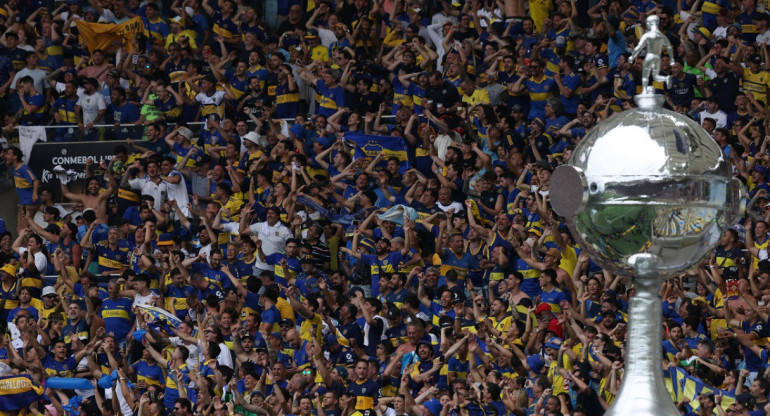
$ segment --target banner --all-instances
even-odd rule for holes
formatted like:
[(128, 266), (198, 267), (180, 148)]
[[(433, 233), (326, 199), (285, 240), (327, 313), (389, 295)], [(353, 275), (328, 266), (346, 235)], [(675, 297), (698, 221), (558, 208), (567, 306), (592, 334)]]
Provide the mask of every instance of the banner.
[(367, 158), (372, 160), (380, 154), (382, 154), (381, 160), (375, 167), (376, 171), (385, 169), (388, 159), (392, 157), (397, 157), (400, 162), (399, 173), (403, 175), (409, 168), (409, 164), (406, 145), (403, 138), (388, 136), (368, 135), (356, 133), (345, 133), (344, 138), (355, 146), (354, 159)]
[(699, 407), (698, 396), (711, 393), (717, 395), (722, 395), (721, 408), (726, 409), (736, 401), (735, 396), (726, 391), (715, 388), (709, 386), (699, 379), (688, 374), (686, 370), (680, 367), (675, 367), (663, 372), (664, 374), (666, 387), (672, 399), (675, 403), (680, 401), (685, 397), (690, 399), (689, 407), (696, 413)]
[(144, 26), (140, 17), (135, 17), (119, 24), (109, 23), (91, 23), (80, 20), (75, 20), (78, 30), (91, 54), (97, 49), (107, 50), (112, 43), (118, 41), (122, 42), (123, 49), (129, 52), (133, 52), (132, 40), (139, 34), (144, 34)]
[(79, 142), (57, 143), (51, 142), (47, 143), (39, 142), (33, 146), (30, 160), (28, 164), (41, 182), (41, 186), (52, 191), (56, 198), (60, 198), (60, 191), (59, 180), (53, 170), (56, 165), (61, 165), (65, 171), (71, 169), (77, 172), (76, 182), (68, 184), (70, 190), (76, 193), (83, 189), (85, 174), (85, 163), (88, 158), (92, 158), (94, 162), (94, 168), (98, 170), (101, 160), (108, 164), (114, 154), (114, 148), (118, 145), (126, 145), (121, 141), (99, 141), (95, 142)]
[(19, 375), (17, 376), (10, 376), (0, 377), (0, 412), (13, 412), (27, 407), (40, 398), (44, 391), (43, 386), (36, 386), (30, 375)]

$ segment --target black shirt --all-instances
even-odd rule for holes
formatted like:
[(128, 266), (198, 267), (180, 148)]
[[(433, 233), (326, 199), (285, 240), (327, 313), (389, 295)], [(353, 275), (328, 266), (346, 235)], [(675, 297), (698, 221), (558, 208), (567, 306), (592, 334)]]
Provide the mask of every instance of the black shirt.
[(441, 103), (444, 107), (448, 108), (461, 101), (457, 88), (445, 81), (437, 88), (430, 87), (427, 92), (428, 99), (433, 101), (434, 105)]

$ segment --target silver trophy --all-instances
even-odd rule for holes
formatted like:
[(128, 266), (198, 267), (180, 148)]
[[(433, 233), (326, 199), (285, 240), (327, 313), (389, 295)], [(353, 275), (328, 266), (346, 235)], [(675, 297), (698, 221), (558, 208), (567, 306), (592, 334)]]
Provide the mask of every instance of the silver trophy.
[[(684, 116), (662, 108), (663, 96), (654, 94), (644, 79), (644, 92), (635, 98), (639, 108), (620, 113), (597, 125), (576, 147), (567, 165), (558, 167), (552, 176), (550, 196), (553, 209), (566, 219), (568, 227), (584, 248), (601, 267), (632, 278), (637, 292), (629, 304), (629, 323), (623, 382), (619, 394), (605, 415), (620, 416), (637, 415), (680, 416), (665, 387), (662, 364), (662, 309), (658, 291), (665, 278), (685, 270), (703, 260), (716, 246), (726, 226), (742, 213), (742, 184), (731, 176), (731, 169), (719, 146), (697, 123)], [(634, 56), (647, 46), (643, 75), (664, 82), (668, 81), (657, 75), (662, 46), (671, 46), (657, 28), (657, 16), (647, 18), (648, 31), (642, 38)]]

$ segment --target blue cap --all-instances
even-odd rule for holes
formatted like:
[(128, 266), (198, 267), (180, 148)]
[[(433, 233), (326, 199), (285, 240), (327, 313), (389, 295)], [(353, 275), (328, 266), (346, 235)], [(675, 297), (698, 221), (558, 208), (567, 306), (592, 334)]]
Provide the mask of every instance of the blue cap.
[(305, 287), (308, 293), (312, 295), (320, 293), (321, 291), (318, 281), (318, 279), (314, 277), (309, 277), (305, 282)]
[(372, 239), (368, 238), (362, 238), (359, 243), (361, 245), (371, 250), (373, 250), (375, 245), (374, 241)]
[(423, 405), (432, 415), (433, 416), (439, 416), (443, 407), (439, 400), (434, 398), (423, 403)]
[(339, 344), (339, 342), (334, 334), (329, 333), (324, 336), (324, 344), (328, 345), (329, 346), (333, 346)]
[(537, 354), (527, 356), (527, 363), (531, 371), (536, 372), (534, 373), (539, 373), (545, 364), (544, 359)]
[(562, 345), (563, 341), (561, 338), (557, 337), (552, 337), (545, 343), (544, 347), (549, 347), (557, 350), (560, 349), (561, 345)]

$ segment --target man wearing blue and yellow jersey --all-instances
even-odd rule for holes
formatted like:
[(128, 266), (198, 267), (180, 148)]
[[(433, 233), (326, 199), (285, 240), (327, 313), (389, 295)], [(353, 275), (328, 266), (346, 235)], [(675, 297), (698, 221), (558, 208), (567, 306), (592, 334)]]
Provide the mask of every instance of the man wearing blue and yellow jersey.
[(721, 268), (726, 268), (736, 266), (740, 266), (744, 258), (743, 252), (736, 244), (739, 240), (739, 236), (736, 230), (732, 229), (727, 229), (724, 233), (721, 239), (720, 244), (715, 250), (713, 255), (716, 265)]
[(379, 396), (380, 387), (378, 383), (368, 378), (369, 370), (369, 363), (364, 359), (359, 359), (354, 368), (355, 381), (348, 386), (348, 391), (355, 399), (355, 410), (374, 410), (374, 402)]
[(295, 311), (301, 315), (303, 319), (301, 323), (301, 338), (305, 341), (312, 341), (313, 336), (321, 343), (323, 335), (322, 332), (323, 322), (322, 317), (316, 312), (319, 307), (318, 301), (314, 298), (307, 297), (300, 303), (297, 299), (297, 294), (294, 286), (289, 286), (286, 290), (286, 296), (290, 304)]
[(316, 96), (317, 100), (315, 104), (316, 108), (316, 114), (322, 115), (328, 118), (336, 113), (339, 107), (346, 107), (345, 100), (345, 90), (339, 85), (340, 73), (338, 70), (327, 70), (323, 71), (317, 76), (311, 72), (308, 68), (299, 67), (297, 70), (300, 76), (305, 82), (314, 86), (317, 92)]
[(23, 163), (23, 154), (21, 150), (15, 147), (10, 147), (4, 154), (6, 166), (11, 166), (20, 206), (30, 206), (39, 204), (38, 189), (41, 183), (29, 167)]
[(263, 333), (280, 332), (280, 327), (279, 323), (281, 319), (280, 313), (275, 305), (279, 296), (279, 292), (280, 290), (277, 285), (270, 285), (266, 286), (262, 286), (258, 292), (263, 309), (261, 316), (262, 322), (260, 325), (260, 332)]
[(211, 40), (211, 45), (214, 52), (224, 56), (217, 38), (221, 37), (228, 52), (238, 48), (242, 41), (239, 26), (233, 19), (237, 10), (236, 2), (232, 0), (225, 0), (221, 2), (221, 10), (216, 10), (209, 5), (210, 0), (204, 0), (201, 5), (208, 15), (212, 17), (214, 35)]
[(20, 121), (22, 125), (32, 125), (34, 126), (43, 124), (46, 107), (46, 101), (45, 97), (42, 93), (42, 91), (38, 92), (35, 88), (34, 81), (31, 76), (24, 76), (17, 82), (17, 93), (23, 109), (22, 115)]
[(407, 327), (403, 320), (404, 315), (400, 309), (393, 303), (388, 303), (388, 311), (386, 315), (388, 322), (388, 328), (385, 332), (386, 338), (396, 347), (405, 343), (408, 342), (407, 333)]
[(97, 257), (98, 273), (103, 276), (120, 274), (128, 268), (128, 249), (119, 245), (119, 230), (115, 227), (111, 227), (108, 233), (107, 244), (98, 243), (94, 244), (92, 241), (93, 237), (93, 232), (99, 222), (94, 221), (89, 228), (81, 244), (84, 249), (95, 253)]
[(114, 334), (115, 339), (118, 343), (122, 343), (126, 338), (132, 327), (135, 316), (132, 310), (133, 301), (129, 298), (121, 297), (121, 289), (117, 279), (112, 278), (108, 286), (109, 298), (103, 301), (101, 312), (101, 318), (104, 319), (106, 331)]
[(140, 394), (144, 394), (149, 386), (153, 385), (161, 389), (165, 389), (165, 376), (162, 369), (155, 360), (147, 348), (142, 351), (142, 359), (136, 362), (128, 367), (128, 374), (136, 373), (137, 387)]
[(172, 86), (176, 87), (181, 79), (187, 76), (187, 68), (190, 62), (189, 60), (181, 55), (181, 47), (176, 44), (171, 44), (168, 48), (169, 55), (167, 59), (161, 63), (159, 69), (163, 71), (167, 75)]
[(164, 296), (165, 309), (173, 313), (179, 318), (183, 320), (188, 314), (187, 296), (195, 293), (194, 289), (185, 283), (184, 277), (178, 268), (173, 268), (167, 278), (161, 280), (161, 285), (160, 289)]
[(46, 377), (62, 377), (69, 378), (74, 377), (78, 362), (84, 358), (87, 352), (86, 348), (81, 348), (78, 352), (71, 356), (67, 356), (67, 350), (64, 341), (56, 341), (53, 346), (51, 353), (47, 353), (38, 343), (35, 337), (30, 337), (30, 342), (40, 357), (42, 357), (42, 364)]
[(220, 82), (224, 82), (235, 97), (236, 101), (249, 91), (249, 81), (246, 74), (248, 69), (248, 63), (242, 60), (234, 62), (233, 66), (236, 69), (229, 69), (225, 70), (225, 65), (234, 60), (236, 56), (235, 52), (231, 52), (227, 59), (223, 60), (218, 64), (212, 68), (212, 72)]
[(54, 138), (55, 142), (75, 141), (77, 137), (77, 132), (76, 128), (77, 124), (76, 105), (79, 98), (77, 94), (78, 86), (74, 80), (70, 80), (65, 83), (63, 94), (55, 100), (52, 106), (54, 113), (54, 120), (57, 126), (71, 126), (71, 129), (63, 128), (57, 128)]
[(164, 46), (165, 40), (170, 33), (169, 25), (158, 15), (158, 5), (154, 3), (147, 3), (145, 10), (145, 18), (143, 19), (144, 29), (144, 34), (147, 38), (148, 45), (147, 50), (150, 50), (154, 46)]
[[(445, 280), (449, 271), (452, 270), (457, 273), (457, 284), (461, 289), (465, 288), (466, 284), (465, 280), (470, 270), (477, 270), (479, 267), (479, 261), (469, 252), (465, 246), (465, 241), (462, 234), (458, 233), (453, 234), (449, 239), (449, 248), (443, 248), (443, 238), (446, 231), (442, 229), (436, 241), (436, 252), (440, 255), (441, 259), (440, 275), (442, 280)], [(451, 230), (448, 222), (447, 228)]]
[[(179, 387), (184, 388), (191, 381), (189, 376), (190, 370), (186, 362), (190, 355), (189, 350), (183, 346), (176, 346), (169, 361), (166, 358), (154, 349), (150, 343), (146, 341), (145, 347), (153, 358), (161, 367), (166, 369), (165, 387), (163, 401), (167, 409), (173, 408), (175, 400), (179, 399)], [(185, 385), (177, 386), (177, 376), (178, 371), (182, 373)]]
[(757, 269), (760, 261), (759, 255), (760, 256), (770, 248), (770, 234), (768, 231), (768, 224), (764, 221), (757, 221), (752, 233), (752, 226), (751, 221), (747, 221), (746, 226), (746, 246), (752, 254), (752, 268)]
[[(563, 292), (557, 287), (557, 275), (555, 270), (551, 268), (547, 268), (542, 271), (539, 279), (541, 287), (540, 301), (544, 304), (550, 305), (551, 309), (554, 313), (560, 313), (561, 309), (560, 302), (567, 299)], [(559, 251), (555, 249), (549, 249), (549, 251), (554, 250)]]
[(191, 267), (191, 273), (202, 273), (210, 283), (216, 285), (220, 290), (232, 286), (225, 271), (226, 267), (222, 267), (222, 252), (217, 248), (213, 248), (208, 255), (208, 264), (206, 261), (206, 253), (202, 253), (195, 257), (186, 259), (182, 262), (182, 266), (187, 267)]
[(545, 63), (542, 59), (538, 58), (530, 62), (529, 70), (530, 78), (520, 77), (510, 88), (509, 92), (516, 94), (526, 90), (529, 94), (530, 100), (530, 111), (528, 117), (530, 119), (537, 117), (545, 117), (545, 106), (547, 99), (551, 97), (558, 88), (553, 78), (546, 76), (544, 72)]
[(84, 301), (71, 301), (67, 308), (67, 320), (62, 330), (62, 334), (64, 334), (64, 340), (67, 347), (71, 344), (70, 334), (76, 334), (79, 340), (84, 344), (89, 342), (90, 338), (90, 329), (93, 319), (93, 314), (85, 314), (85, 318), (82, 312), (85, 307)]

